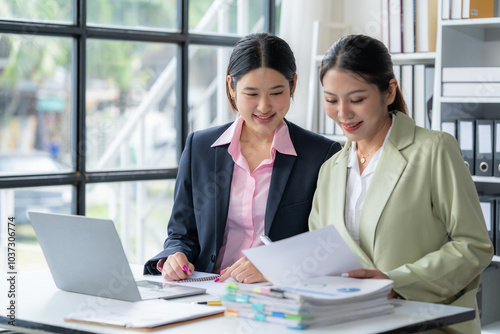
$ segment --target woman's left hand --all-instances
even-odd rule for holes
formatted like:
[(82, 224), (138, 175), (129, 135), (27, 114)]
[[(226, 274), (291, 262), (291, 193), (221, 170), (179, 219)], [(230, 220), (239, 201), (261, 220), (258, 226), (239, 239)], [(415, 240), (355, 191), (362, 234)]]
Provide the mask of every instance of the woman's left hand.
[[(359, 269), (357, 270), (347, 271), (348, 276), (353, 278), (370, 279), (389, 279), (389, 277), (385, 274), (379, 270), (375, 269)], [(391, 299), (397, 296), (397, 294), (394, 290), (390, 290), (392, 291), (388, 294), (388, 299)]]
[(230, 277), (231, 277), (238, 282), (243, 283), (252, 283), (265, 282), (266, 280), (260, 272), (247, 258), (243, 257), (236, 261), (232, 266), (221, 271), (222, 276), (219, 278), (219, 282), (223, 282)]

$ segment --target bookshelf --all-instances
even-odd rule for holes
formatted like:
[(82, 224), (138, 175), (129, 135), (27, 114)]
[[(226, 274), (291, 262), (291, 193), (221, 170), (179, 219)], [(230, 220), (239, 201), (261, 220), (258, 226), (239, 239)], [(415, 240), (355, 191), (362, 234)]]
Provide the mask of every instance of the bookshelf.
[[(500, 59), (497, 55), (500, 51), (500, 18), (498, 14), (499, 0), (495, 0), (494, 5), (496, 9), (495, 17), (471, 19), (442, 19), (444, 13), (439, 13), (435, 64), (436, 70), (433, 107), (432, 124), (433, 129), (440, 130), (441, 121), (450, 121), (462, 119), (500, 119), (500, 96), (483, 96), (476, 94), (470, 94), (473, 96), (443, 96), (442, 88), (444, 83), (442, 79), (442, 69), (446, 67), (500, 67)], [(500, 195), (500, 190), (497, 185), (500, 181), (500, 177), (488, 176), (474, 176), (473, 179), (480, 193), (488, 195)], [(441, 11), (443, 2), (448, 0), (440, 0), (439, 10)], [(489, 83), (487, 79), (484, 84), (487, 88)]]
[[(447, 80), (443, 80), (443, 68), (449, 68), (456, 67), (460, 68), (471, 67), (475, 68), (488, 67), (500, 67), (500, 59), (498, 55), (500, 51), (500, 17), (498, 10), (500, 0), (494, 0), (494, 6), (496, 10), (494, 17), (469, 19), (450, 19), (443, 10), (453, 0), (439, 0), (435, 64), (435, 77), (432, 122), (432, 129), (441, 130), (441, 123), (445, 121), (490, 119), (495, 120), (500, 119), (500, 96), (484, 96), (477, 91), (471, 92), (470, 96), (448, 96), (443, 90), (443, 84), (447, 84)], [(500, 281), (498, 280), (500, 268), (500, 256), (496, 255), (493, 259), (490, 271), (485, 270), (482, 280), (483, 290), (482, 295), (483, 303), (488, 308), (482, 311), (482, 333), (500, 333), (500, 303), (497, 297), (500, 293)], [(500, 177), (472, 175), (479, 194), (483, 196), (494, 196), (500, 199)], [(492, 81), (485, 78), (484, 87), (486, 90)], [(495, 300), (491, 299), (491, 295), (496, 296)], [(500, 233), (497, 225), (496, 234)], [(496, 277), (492, 281), (491, 277)]]
[(409, 114), (419, 126), (431, 128), (431, 117), (433, 102), (434, 68), (435, 60), (437, 55), (436, 49), (438, 4), (438, 0), (424, 0), (420, 1), (406, 0), (380, 0), (380, 39), (387, 47), (391, 55), (394, 66), (394, 72), (408, 109)]

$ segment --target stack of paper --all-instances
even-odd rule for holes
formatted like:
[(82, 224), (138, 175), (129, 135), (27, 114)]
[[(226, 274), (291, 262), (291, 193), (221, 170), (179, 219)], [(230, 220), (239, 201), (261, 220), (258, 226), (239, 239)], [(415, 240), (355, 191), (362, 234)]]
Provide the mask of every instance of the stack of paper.
[(392, 288), (392, 281), (374, 279), (366, 280), (344, 277), (324, 276), (309, 279), (305, 282), (291, 287), (276, 287), (278, 286), (252, 288), (247, 286), (241, 286), (237, 283), (226, 283), (226, 294), (222, 296), (222, 302), (226, 308), (225, 315), (229, 317), (237, 317), (277, 324), (296, 329), (304, 329), (310, 327), (323, 326), (375, 316), (392, 312), (393, 306), (386, 297)]
[[(360, 279), (345, 277), (340, 274), (364, 267), (334, 227), (330, 225), (318, 230), (307, 232), (263, 246), (243, 250), (244, 254), (273, 285), (269, 286), (250, 287), (235, 283), (226, 283), (226, 292), (221, 298), (226, 309), (225, 315), (279, 324), (292, 328), (301, 329), (314, 326), (323, 326), (392, 312), (392, 304), (386, 299), (393, 286), (392, 280), (384, 279)], [(366, 266), (372, 266), (363, 259)]]

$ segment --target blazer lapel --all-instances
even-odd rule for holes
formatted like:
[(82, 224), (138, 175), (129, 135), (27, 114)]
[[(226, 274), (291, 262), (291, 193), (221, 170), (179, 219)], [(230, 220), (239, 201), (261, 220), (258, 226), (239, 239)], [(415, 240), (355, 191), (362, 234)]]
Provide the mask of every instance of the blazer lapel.
[(346, 242), (348, 246), (358, 258), (364, 268), (374, 268), (373, 262), (371, 260), (352, 237), (346, 226), (345, 219), (345, 194), (347, 182), (347, 166), (349, 154), (349, 149), (352, 144), (349, 140), (335, 162), (334, 169), (329, 185), (332, 195), (327, 197), (331, 199), (329, 204), (331, 207), (331, 221), (341, 236)]
[(376, 229), (382, 213), (391, 195), (407, 165), (407, 161), (400, 151), (405, 148), (413, 142), (415, 127), (413, 120), (405, 115), (398, 113), (394, 124), (379, 161), (366, 195), (360, 217), (360, 242), (364, 250), (372, 257)]
[(330, 190), (333, 194), (331, 202), (329, 203), (333, 217), (331, 217), (333, 223), (341, 235), (346, 239), (352, 239), (345, 225), (345, 192), (347, 181), (347, 165), (349, 149), (351, 145), (351, 142), (347, 142), (344, 148), (335, 162), (334, 167), (334, 172), (331, 173), (332, 177), (329, 184)]
[(291, 171), (296, 160), (296, 156), (287, 155), (276, 152), (271, 179), (265, 215), (265, 233), (268, 235), (273, 221), (284, 193)]
[(217, 252), (222, 245), (223, 237), (227, 219), (231, 186), (232, 175), (233, 173), (234, 163), (231, 156), (228, 152), (228, 145), (215, 147), (215, 190), (216, 188), (214, 199), (213, 197), (215, 208), (215, 224), (216, 228), (215, 235), (217, 248)]

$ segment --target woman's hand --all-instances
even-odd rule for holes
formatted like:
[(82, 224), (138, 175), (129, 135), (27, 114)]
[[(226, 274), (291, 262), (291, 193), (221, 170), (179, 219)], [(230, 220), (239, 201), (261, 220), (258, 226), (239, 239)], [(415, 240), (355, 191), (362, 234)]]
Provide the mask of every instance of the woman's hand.
[(375, 269), (356, 269), (358, 270), (347, 271), (348, 277), (357, 278), (364, 278), (383, 279), (388, 279), (390, 278), (379, 270)]
[(194, 270), (194, 265), (189, 262), (185, 254), (180, 252), (178, 252), (169, 256), (164, 263), (161, 273), (164, 278), (168, 281), (172, 281), (183, 280), (187, 278)]
[[(349, 271), (346, 273), (348, 277), (364, 279), (389, 279), (389, 277), (385, 274), (379, 270), (375, 269), (357, 269), (359, 270), (355, 270)], [(390, 290), (392, 291), (388, 294), (388, 299), (391, 299), (397, 296), (397, 294), (394, 290)]]
[(236, 261), (232, 266), (221, 271), (222, 276), (218, 280), (219, 282), (223, 282), (230, 277), (231, 277), (238, 282), (243, 283), (252, 283), (265, 282), (266, 280), (264, 276), (257, 269), (247, 258), (243, 257)]

